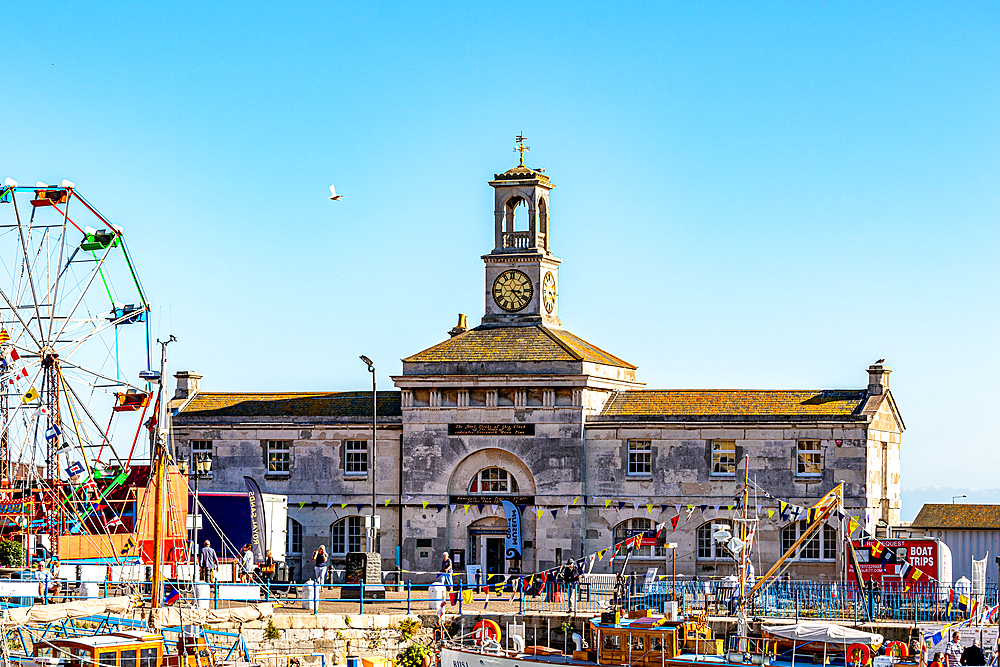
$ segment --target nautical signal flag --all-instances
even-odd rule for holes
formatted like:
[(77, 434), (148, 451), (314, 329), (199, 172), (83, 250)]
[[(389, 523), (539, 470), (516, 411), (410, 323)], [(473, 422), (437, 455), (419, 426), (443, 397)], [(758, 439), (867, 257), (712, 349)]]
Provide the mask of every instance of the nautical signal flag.
[(131, 549), (135, 547), (135, 541), (130, 537), (125, 544), (123, 548), (120, 552), (121, 555), (126, 555)]
[(71, 465), (65, 469), (66, 472), (69, 477), (73, 477), (83, 473), (85, 470), (83, 464), (78, 461), (71, 463)]
[(53, 424), (52, 426), (45, 430), (45, 438), (50, 441), (55, 439), (61, 434), (61, 430), (57, 424)]
[(9, 334), (5, 328), (0, 328), (0, 343), (4, 343), (9, 342), (10, 338)]
[(22, 398), (22, 403), (29, 403), (34, 401), (38, 399), (39, 395), (37, 391), (32, 385)]
[(106, 526), (107, 528), (120, 527), (123, 525), (121, 518), (119, 516), (115, 515), (107, 521)]
[(181, 596), (179, 592), (176, 588), (171, 588), (166, 597), (164, 602), (168, 605), (171, 605), (179, 600)]
[(956, 594), (953, 590), (949, 592), (949, 600), (948, 609), (949, 614), (953, 608), (957, 608), (960, 612), (968, 612), (970, 616), (974, 614), (979, 602), (972, 599), (967, 596), (960, 594)]

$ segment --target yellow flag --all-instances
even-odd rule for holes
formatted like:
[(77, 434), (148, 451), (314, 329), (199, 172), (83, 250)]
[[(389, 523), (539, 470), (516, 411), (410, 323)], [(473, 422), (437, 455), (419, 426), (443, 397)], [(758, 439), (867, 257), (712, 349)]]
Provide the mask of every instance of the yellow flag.
[(22, 400), (23, 403), (29, 403), (38, 399), (39, 395), (36, 389), (32, 386), (23, 397)]
[(612, 501), (611, 499), (605, 499), (605, 508), (608, 508), (610, 505)]
[(422, 508), (425, 509), (428, 507), (429, 502), (425, 500), (423, 501), (422, 502)]
[(603, 558), (608, 549), (606, 548), (601, 550), (598, 553), (598, 560), (603, 562)]
[(386, 508), (387, 507), (390, 505), (391, 499), (386, 499), (385, 504)]
[(577, 504), (580, 499), (580, 497), (575, 497), (572, 504), (574, 505)]
[(768, 516), (769, 518), (773, 518), (775, 511), (774, 509), (769, 509), (768, 512)]
[(463, 604), (472, 604), (473, 600), (473, 593), (472, 589), (465, 588), (462, 593), (463, 597)]
[(849, 516), (849, 535), (853, 533), (859, 526), (860, 524), (858, 520), (853, 516)]
[(648, 504), (646, 505), (647, 511), (650, 515), (652, 512), (653, 505), (652, 504)]
[(342, 509), (346, 508), (347, 504), (348, 503), (341, 503), (340, 508), (341, 506), (341, 510)]
[(470, 505), (463, 505), (464, 510), (466, 514), (468, 514), (470, 507)]
[(544, 511), (543, 509), (538, 509), (536, 510), (537, 514), (537, 518), (539, 519), (543, 517)]

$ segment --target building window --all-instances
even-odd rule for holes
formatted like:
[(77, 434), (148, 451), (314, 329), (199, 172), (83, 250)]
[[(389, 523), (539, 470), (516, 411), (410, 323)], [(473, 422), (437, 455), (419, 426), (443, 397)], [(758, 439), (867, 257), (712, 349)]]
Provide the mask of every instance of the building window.
[[(190, 444), (191, 458), (195, 467), (195, 469), (202, 478), (211, 477), (213, 464), (213, 441), (209, 440), (191, 440)], [(200, 466), (198, 462), (203, 462)], [(208, 463), (207, 467), (204, 462)]]
[(368, 460), (367, 441), (351, 440), (345, 441), (345, 475), (351, 475), (366, 476), (368, 472)]
[(816, 440), (797, 441), (796, 460), (796, 472), (797, 476), (820, 476), (822, 471), (820, 441)]
[(647, 440), (630, 440), (628, 443), (628, 464), (627, 475), (651, 475), (651, 453), (652, 455), (651, 441)]
[[(653, 522), (645, 518), (633, 518), (617, 525), (614, 530), (614, 544), (618, 544), (639, 534), (643, 534), (647, 538), (655, 538), (655, 527)], [(632, 558), (641, 558), (662, 557), (667, 555), (668, 548), (650, 545), (640, 547), (639, 551), (633, 551)], [(624, 556), (624, 545), (619, 556)]]
[(272, 475), (286, 475), (290, 474), (291, 462), (291, 442), (288, 441), (266, 440), (267, 474)]
[(469, 487), (469, 493), (478, 494), (494, 494), (519, 493), (518, 484), (512, 475), (509, 475), (507, 471), (501, 468), (492, 467), (484, 469), (475, 475), (471, 481)]
[(711, 443), (711, 474), (714, 476), (735, 476), (736, 472), (736, 445), (734, 440), (713, 440)]
[(714, 538), (714, 532), (713, 525), (725, 525), (732, 533), (732, 524), (728, 521), (713, 521), (704, 524), (697, 529), (697, 560), (712, 560), (729, 557), (729, 552), (724, 545), (716, 542)]
[(363, 552), (366, 532), (363, 516), (351, 516), (334, 523), (331, 527), (331, 554), (336, 555), (344, 555), (349, 552)]
[[(799, 560), (824, 561), (835, 561), (837, 556), (837, 531), (825, 523), (821, 529), (816, 530), (811, 537), (800, 545), (797, 552), (793, 557)], [(781, 529), (781, 546), (783, 552), (787, 552), (807, 529), (809, 524), (805, 521), (798, 521)]]
[(301, 555), (302, 551), (302, 524), (291, 518), (287, 518), (287, 525), (286, 550), (287, 555)]

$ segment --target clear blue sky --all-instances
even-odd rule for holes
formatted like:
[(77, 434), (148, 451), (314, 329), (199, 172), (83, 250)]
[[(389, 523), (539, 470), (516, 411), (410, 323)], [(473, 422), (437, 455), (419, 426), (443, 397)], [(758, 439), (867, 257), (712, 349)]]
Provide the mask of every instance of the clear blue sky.
[[(543, 167), (557, 185), (551, 204), (553, 251), (562, 258), (560, 311), (566, 328), (639, 366), (639, 378), (651, 387), (852, 388), (866, 385), (866, 365), (883, 356), (894, 371), (891, 384), (909, 428), (904, 436), (904, 487), (995, 487), (999, 390), (997, 344), (1000, 8), (996, 3), (453, 3), (368, 3), (218, 4), (15, 4), (4, 10), (1, 172), (22, 182), (70, 180), (123, 228), (154, 306), (154, 333), (178, 335), (171, 366), (202, 372), (207, 390), (342, 390), (368, 387), (362, 352), (377, 361), (381, 387), (401, 368), (399, 359), (442, 340), (461, 311), (478, 324), (485, 296), (481, 255), (492, 248), (492, 173), (514, 166), (513, 135), (529, 137), (529, 166)], [(335, 204), (326, 198), (331, 180), (346, 199)]]

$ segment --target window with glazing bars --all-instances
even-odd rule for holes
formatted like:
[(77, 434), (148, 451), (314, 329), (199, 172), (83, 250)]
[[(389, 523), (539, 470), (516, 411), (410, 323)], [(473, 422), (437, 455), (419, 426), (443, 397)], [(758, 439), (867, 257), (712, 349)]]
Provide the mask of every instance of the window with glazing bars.
[(628, 462), (627, 475), (647, 475), (651, 474), (651, 441), (647, 440), (630, 440), (628, 443)]
[(712, 468), (710, 473), (714, 476), (735, 476), (736, 472), (736, 446), (734, 440), (713, 440), (711, 445)]
[(368, 469), (368, 462), (367, 441), (353, 440), (349, 440), (345, 442), (345, 475), (367, 475)]
[(821, 475), (822, 470), (820, 441), (816, 440), (797, 441), (796, 464), (796, 474), (799, 476), (817, 476)]
[(266, 440), (267, 468), (267, 474), (286, 475), (290, 473), (291, 456), (291, 442), (288, 441)]

